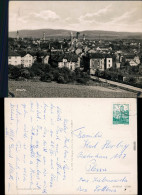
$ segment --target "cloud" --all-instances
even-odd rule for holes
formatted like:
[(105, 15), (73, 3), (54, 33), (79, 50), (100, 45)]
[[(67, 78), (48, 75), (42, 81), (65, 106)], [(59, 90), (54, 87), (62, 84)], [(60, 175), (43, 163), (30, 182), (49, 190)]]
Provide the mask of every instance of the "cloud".
[(50, 10), (44, 10), (38, 13), (34, 13), (30, 14), (33, 16), (31, 17), (35, 17), (39, 19), (48, 20), (56, 20), (60, 18), (56, 13)]
[(141, 19), (139, 11), (136, 8), (128, 9), (125, 13), (123, 9), (120, 9), (120, 11), (116, 10), (116, 8), (112, 7), (112, 4), (111, 4), (93, 13), (86, 13), (85, 15), (81, 15), (78, 19), (78, 21), (80, 24), (80, 26), (82, 26), (86, 28), (86, 30), (101, 30), (124, 31), (133, 31), (131, 32), (138, 31), (142, 31)]
[(101, 25), (100, 27), (104, 28), (108, 28), (108, 30), (112, 30), (110, 29), (117, 31), (132, 31), (130, 32), (138, 31), (138, 32), (142, 31), (142, 27), (141, 23), (142, 23), (141, 19), (138, 19), (138, 16), (135, 15), (137, 15), (137, 11), (136, 9), (132, 9), (132, 10), (126, 12), (122, 14), (121, 13), (115, 17), (112, 18), (107, 22)]
[(132, 18), (132, 14), (135, 13), (136, 10), (134, 8), (133, 10), (126, 12), (120, 16), (113, 18), (112, 21), (109, 22), (114, 23), (123, 22), (123, 23), (128, 21), (126, 20)]
[(106, 7), (99, 10), (95, 13), (96, 16), (100, 16), (102, 14), (109, 13), (107, 12), (111, 10), (109, 9), (113, 6), (111, 4), (107, 6)]
[(52, 28), (54, 21), (54, 25), (57, 26), (57, 23), (60, 23), (60, 17), (54, 12), (50, 10), (44, 10), (37, 12), (34, 11), (28, 12), (25, 10), (23, 10), (27, 13), (22, 13), (22, 11), (17, 10), (17, 12), (10, 12), (9, 15), (9, 29), (15, 30), (24, 29), (30, 29), (47, 28)]
[(95, 19), (99, 17), (101, 17), (108, 13), (109, 12), (112, 5), (110, 5), (112, 4), (108, 5), (105, 7), (101, 9), (100, 9), (94, 13), (86, 13), (85, 15), (81, 15), (78, 20), (80, 21), (78, 22), (87, 22), (85, 21), (92, 23), (92, 22), (96, 22), (96, 20)]
[(69, 22), (67, 21), (71, 21), (71, 17), (67, 17), (67, 19), (66, 17), (64, 21)]
[[(65, 2), (61, 5), (60, 3), (55, 3), (57, 4), (51, 2), (44, 2), (41, 4), (34, 3), (32, 2), (28, 4), (17, 2), (11, 5), (9, 9), (9, 30), (32, 29), (36, 29), (49, 28), (58, 29), (81, 30), (98, 30), (131, 31), (142, 31), (142, 14), (141, 9), (142, 3), (140, 2), (135, 3), (131, 2), (129, 4), (125, 2), (111, 2), (107, 3), (101, 2), (93, 2), (89, 1), (88, 3), (82, 2), (81, 4), (74, 1), (71, 5), (69, 2)], [(79, 6), (76, 5), (81, 5)]]

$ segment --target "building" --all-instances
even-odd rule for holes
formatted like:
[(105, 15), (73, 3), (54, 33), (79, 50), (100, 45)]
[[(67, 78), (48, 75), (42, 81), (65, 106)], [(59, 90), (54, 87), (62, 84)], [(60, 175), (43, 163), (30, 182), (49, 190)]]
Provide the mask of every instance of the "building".
[(136, 66), (140, 64), (140, 60), (139, 56), (133, 55), (124, 55), (123, 57), (125, 62), (129, 62), (130, 66)]
[(139, 56), (135, 56), (134, 59), (134, 61), (138, 64), (140, 64), (140, 57)]
[(60, 49), (56, 49), (52, 48), (51, 51), (51, 53), (57, 53), (58, 52), (63, 53), (64, 52), (62, 48)]
[(83, 56), (84, 70), (87, 71), (89, 70), (90, 75), (91, 74), (95, 74), (96, 70), (98, 69), (104, 71), (105, 69), (105, 59), (104, 55), (96, 53), (93, 53), (86, 56)]
[(101, 71), (103, 71), (112, 67), (113, 65), (113, 63), (112, 56), (108, 55), (106, 55), (98, 53), (93, 53), (91, 54), (86, 55), (88, 56), (83, 56), (83, 60), (84, 68), (85, 71), (89, 71), (90, 74), (95, 74), (95, 73), (97, 69)]
[(70, 36), (71, 46), (73, 43), (73, 33), (71, 31)]
[(112, 67), (113, 65), (113, 60), (111, 55), (105, 55), (106, 65), (106, 69), (108, 69)]
[(45, 41), (45, 31), (43, 34), (43, 41)]
[(112, 48), (111, 47), (107, 48), (101, 47), (102, 46), (98, 47), (97, 46), (96, 50), (102, 52), (109, 52), (107, 51), (112, 50)]
[(129, 62), (130, 66), (138, 66), (138, 62), (137, 64), (134, 60), (130, 60)]
[(21, 65), (21, 58), (20, 54), (17, 53), (13, 51), (9, 51), (8, 56), (8, 64), (11, 65), (16, 66)]
[(77, 55), (81, 54), (82, 52), (82, 48), (77, 48), (75, 52)]
[(80, 67), (80, 59), (77, 55), (73, 54), (63, 54), (61, 55), (51, 56), (51, 63), (54, 63), (54, 67), (56, 63), (56, 67), (57, 67), (61, 68), (66, 67), (71, 70), (74, 71), (75, 69)]
[(117, 61), (116, 64), (116, 68), (119, 69), (121, 67), (121, 63)]
[(76, 32), (76, 39), (78, 40), (80, 32)]
[(85, 34), (83, 34), (83, 41), (85, 41), (86, 37), (85, 39)]
[(98, 52), (94, 49), (90, 49), (89, 51), (88, 49), (88, 53), (94, 53)]
[(50, 55), (47, 55), (43, 57), (42, 60), (43, 65), (44, 64), (48, 64), (49, 63), (49, 59)]
[(21, 55), (22, 59), (21, 57), (21, 63), (23, 66), (24, 67), (31, 67), (34, 62), (33, 56), (31, 54), (27, 53), (26, 54), (24, 53), (22, 54)]
[(16, 39), (19, 40), (19, 31), (17, 31), (16, 35)]

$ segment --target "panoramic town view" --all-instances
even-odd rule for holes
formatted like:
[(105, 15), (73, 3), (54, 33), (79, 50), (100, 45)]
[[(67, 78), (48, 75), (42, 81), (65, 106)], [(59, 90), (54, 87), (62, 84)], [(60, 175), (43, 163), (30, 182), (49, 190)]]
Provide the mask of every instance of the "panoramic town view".
[(9, 47), (8, 57), (9, 97), (142, 97), (142, 15), (141, 10), (142, 6), (142, 2), (120, 2), (116, 1), (112, 2), (72, 1), (63, 2), (61, 1), (35, 2), (13, 1), (9, 3), (9, 34), (8, 49)]

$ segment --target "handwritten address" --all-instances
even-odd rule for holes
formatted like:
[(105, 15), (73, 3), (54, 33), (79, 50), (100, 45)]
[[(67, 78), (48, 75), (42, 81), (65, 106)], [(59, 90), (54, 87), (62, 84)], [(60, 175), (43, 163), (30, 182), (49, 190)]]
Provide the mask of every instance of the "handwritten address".
[(66, 114), (62, 108), (61, 104), (58, 104), (56, 101), (28, 99), (28, 101), (9, 101), (7, 106), (8, 110), (6, 127), (5, 128), (6, 150), (6, 168), (7, 194), (14, 194), (12, 192), (28, 194), (58, 194), (58, 192), (64, 194), (70, 194), (74, 193), (83, 194), (118, 194), (123, 191), (130, 192), (131, 187), (129, 171), (119, 170), (116, 164), (127, 164), (127, 158), (129, 157), (131, 146), (129, 140), (120, 138), (114, 139), (106, 134), (104, 129), (95, 128), (91, 129), (84, 125), (83, 121), (77, 125), (74, 126), (74, 122), (71, 117), (66, 117)]

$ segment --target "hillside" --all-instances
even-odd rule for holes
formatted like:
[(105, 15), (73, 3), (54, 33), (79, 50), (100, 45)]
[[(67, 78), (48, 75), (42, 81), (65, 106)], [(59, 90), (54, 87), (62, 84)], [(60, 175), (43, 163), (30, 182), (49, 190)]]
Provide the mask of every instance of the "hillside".
[[(123, 32), (107, 31), (90, 30), (86, 31), (80, 31), (80, 35), (79, 35), (81, 38), (84, 33), (86, 36), (86, 38), (93, 39), (97, 38), (98, 40), (99, 36), (101, 39), (142, 39), (142, 33), (130, 32)], [(75, 36), (77, 31), (73, 31), (60, 29), (55, 29), (57, 30), (51, 29), (40, 29), (38, 30), (20, 30), (19, 32), (19, 36), (22, 38), (30, 37), (35, 38), (41, 38), (43, 37), (43, 33), (45, 33), (47, 39), (54, 38), (69, 38), (70, 36), (70, 32), (73, 32), (73, 36)], [(9, 37), (16, 38), (16, 31), (11, 31), (13, 32), (9, 32)]]

